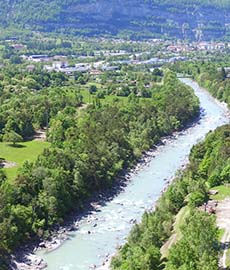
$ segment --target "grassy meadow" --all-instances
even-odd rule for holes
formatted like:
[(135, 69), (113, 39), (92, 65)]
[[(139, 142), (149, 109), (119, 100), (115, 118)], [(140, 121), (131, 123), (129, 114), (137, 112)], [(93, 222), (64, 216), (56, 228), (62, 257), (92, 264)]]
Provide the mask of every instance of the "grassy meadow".
[(222, 185), (215, 187), (212, 188), (212, 190), (216, 190), (219, 192), (215, 195), (211, 195), (211, 197), (210, 195), (211, 199), (216, 200), (223, 200), (228, 197), (230, 197), (230, 185), (226, 184), (227, 185)]
[(31, 162), (35, 161), (38, 155), (42, 153), (42, 151), (50, 145), (48, 142), (38, 141), (35, 140), (31, 141), (23, 142), (15, 146), (9, 143), (5, 143), (1, 142), (0, 145), (0, 158), (6, 159), (4, 160), (6, 161), (16, 163), (16, 165), (11, 168), (3, 168), (6, 173), (9, 180), (11, 180), (15, 178), (17, 174), (18, 170), (23, 164), (26, 160), (31, 161)]

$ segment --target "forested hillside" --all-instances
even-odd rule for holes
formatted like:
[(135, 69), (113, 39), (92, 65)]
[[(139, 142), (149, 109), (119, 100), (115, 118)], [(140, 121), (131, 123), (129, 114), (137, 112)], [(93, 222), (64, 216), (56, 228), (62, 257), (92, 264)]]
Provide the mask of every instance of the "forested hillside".
[[(120, 250), (118, 255), (112, 260), (112, 269), (127, 270), (137, 270), (144, 269), (148, 270), (157, 269), (173, 270), (184, 269), (194, 270), (201, 269), (207, 269), (218, 270), (218, 238), (217, 229), (215, 223), (215, 217), (201, 211), (198, 207), (208, 200), (209, 194), (207, 189), (220, 185), (229, 184), (230, 179), (229, 152), (230, 125), (225, 125), (208, 134), (205, 141), (193, 147), (189, 158), (190, 162), (187, 168), (173, 183), (163, 195), (158, 202), (155, 211), (151, 213), (145, 213), (141, 224), (135, 225), (124, 247)], [(167, 258), (160, 253), (163, 251), (162, 247), (173, 233), (174, 223), (178, 221), (178, 215), (184, 216), (184, 221), (181, 217), (177, 230), (177, 237), (174, 237), (174, 244), (167, 252)]]
[(109, 1), (103, 0), (96, 1), (90, 0), (71, 0), (61, 1), (57, 0), (47, 1), (32, 1), (28, 0), (18, 1), (0, 1), (1, 6), (0, 15), (0, 22), (2, 26), (18, 26), (22, 28), (37, 30), (61, 32), (77, 35), (97, 36), (102, 35), (106, 36), (115, 35), (128, 38), (165, 37), (197, 39), (204, 39), (227, 38), (230, 32), (229, 29), (230, 20), (229, 9), (230, 6), (229, 1), (205, 0), (201, 1), (195, 0), (191, 1), (179, 0), (175, 1), (143, 0), (126, 1), (116, 0)]

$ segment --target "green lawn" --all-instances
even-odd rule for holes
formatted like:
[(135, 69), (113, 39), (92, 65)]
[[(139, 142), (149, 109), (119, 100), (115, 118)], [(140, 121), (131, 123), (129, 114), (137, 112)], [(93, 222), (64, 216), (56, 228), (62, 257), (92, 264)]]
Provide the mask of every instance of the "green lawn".
[(226, 231), (222, 228), (220, 229), (219, 227), (218, 234), (218, 238), (221, 243), (221, 240), (225, 232)]
[(104, 86), (100, 83), (96, 82), (89, 82), (86, 84), (86, 88), (87, 86), (88, 88), (92, 85), (94, 85), (98, 88), (96, 89), (102, 89), (103, 87)]
[(213, 187), (212, 190), (217, 190), (218, 192), (218, 194), (210, 196), (211, 199), (216, 200), (223, 200), (227, 197), (230, 197), (230, 185), (220, 185), (222, 186)]
[[(115, 101), (113, 100), (117, 100), (124, 105), (127, 104), (128, 100), (128, 97), (119, 96), (113, 95), (105, 95), (105, 97), (100, 99), (101, 104), (111, 104)], [(96, 93), (94, 94), (89, 94), (88, 90), (86, 89), (81, 89), (80, 92), (83, 98), (83, 102), (87, 104), (88, 103), (93, 103), (96, 97)], [(143, 102), (147, 100), (147, 101), (151, 101), (153, 99), (148, 98), (144, 98), (143, 97), (139, 98), (140, 102)]]
[[(119, 102), (127, 103), (128, 99), (127, 97), (116, 96), (114, 95), (105, 95), (105, 98), (100, 99), (100, 102), (103, 104), (109, 104), (113, 103), (114, 99), (121, 101)], [(83, 97), (83, 102), (86, 103), (93, 103), (96, 97), (96, 93), (94, 94), (89, 94), (89, 93), (87, 89), (82, 89), (81, 88), (80, 93)]]
[(42, 153), (43, 149), (49, 147), (50, 144), (47, 142), (45, 142), (33, 140), (34, 141), (31, 141), (20, 143), (19, 147), (14, 147), (12, 146), (8, 143), (0, 143), (0, 158), (4, 158), (6, 161), (15, 162), (16, 166), (12, 168), (8, 168), (4, 169), (6, 173), (9, 180), (12, 180), (17, 174), (18, 170), (26, 160), (31, 161), (35, 161), (37, 157), (40, 153)]

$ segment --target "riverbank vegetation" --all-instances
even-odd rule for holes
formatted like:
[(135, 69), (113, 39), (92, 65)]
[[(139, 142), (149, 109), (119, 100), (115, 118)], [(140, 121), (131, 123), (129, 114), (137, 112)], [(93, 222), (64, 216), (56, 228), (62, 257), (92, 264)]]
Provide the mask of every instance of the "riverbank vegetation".
[[(192, 148), (189, 160), (190, 162), (186, 170), (181, 173), (159, 200), (156, 206), (156, 210), (151, 213), (145, 213), (141, 223), (135, 226), (128, 238), (128, 242), (121, 249), (116, 257), (112, 260), (112, 268), (121, 270), (124, 269), (128, 270), (151, 269), (164, 269), (168, 270), (185, 269), (214, 269), (218, 270), (218, 231), (215, 221), (215, 217), (207, 213), (202, 211), (198, 208), (209, 199), (208, 189), (218, 185), (222, 185), (230, 182), (229, 166), (230, 136), (230, 125), (225, 125), (208, 134), (205, 140)], [(176, 219), (176, 215), (186, 206), (190, 209), (185, 218), (180, 229), (181, 236), (169, 250), (167, 258), (161, 258), (160, 249), (168, 240), (173, 233), (173, 225)]]
[[(18, 77), (18, 72), (11, 75), (3, 74), (3, 80), (1, 92), (1, 138), (4, 139), (4, 133), (13, 131), (20, 135), (24, 140), (33, 134), (37, 128), (48, 127), (47, 138), (51, 145), (41, 153), (34, 162), (25, 162), (16, 178), (10, 181), (1, 169), (0, 192), (0, 257), (1, 265), (7, 264), (8, 256), (18, 245), (37, 237), (47, 237), (52, 226), (61, 224), (66, 216), (73, 210), (82, 210), (83, 203), (93, 192), (103, 190), (111, 186), (118, 174), (138, 161), (142, 153), (158, 142), (162, 136), (169, 135), (174, 131), (182, 128), (196, 118), (199, 114), (199, 103), (192, 90), (178, 81), (174, 73), (166, 71), (161, 84), (155, 84), (148, 89), (149, 96), (143, 97), (135, 86), (124, 86), (122, 100), (117, 97), (117, 87), (108, 92), (102, 100), (96, 96), (97, 88), (89, 86), (92, 92), (88, 91), (89, 103), (85, 105), (79, 91), (78, 82), (74, 83), (75, 78), (71, 78), (59, 73), (42, 73), (24, 78)], [(140, 77), (141, 73), (126, 68), (120, 76), (125, 79), (127, 74), (133, 77), (144, 78), (146, 83), (150, 83), (152, 76), (149, 72), (146, 77)], [(26, 86), (22, 86), (23, 81), (27, 82)], [(107, 79), (103, 85), (107, 85)]]
[(174, 64), (171, 68), (176, 72), (180, 72), (191, 75), (199, 84), (202, 87), (206, 88), (212, 95), (214, 97), (230, 105), (230, 69), (229, 71), (230, 62), (228, 57), (225, 59), (221, 59), (217, 58), (217, 60), (209, 61), (205, 62), (205, 61), (190, 62)]

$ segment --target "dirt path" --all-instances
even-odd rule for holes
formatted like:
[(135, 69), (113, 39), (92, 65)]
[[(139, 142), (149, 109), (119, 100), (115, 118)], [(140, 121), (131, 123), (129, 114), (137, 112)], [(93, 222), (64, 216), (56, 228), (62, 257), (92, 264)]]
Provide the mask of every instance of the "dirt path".
[(78, 109), (80, 110), (84, 110), (88, 108), (89, 104), (87, 104), (83, 103)]
[(48, 130), (44, 129), (40, 129), (39, 131), (38, 129), (33, 137), (34, 140), (41, 141), (46, 141), (46, 131)]
[(0, 168), (12, 168), (18, 165), (14, 162), (4, 160), (4, 162), (3, 160), (0, 164)]
[(217, 226), (220, 228), (225, 230), (225, 232), (221, 240), (222, 247), (223, 251), (223, 255), (220, 260), (220, 265), (222, 268), (220, 269), (227, 269), (226, 261), (227, 259), (227, 250), (229, 249), (230, 245), (230, 198), (226, 198), (225, 200), (219, 202), (216, 210), (217, 220)]

